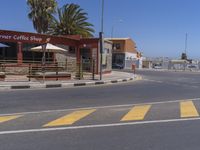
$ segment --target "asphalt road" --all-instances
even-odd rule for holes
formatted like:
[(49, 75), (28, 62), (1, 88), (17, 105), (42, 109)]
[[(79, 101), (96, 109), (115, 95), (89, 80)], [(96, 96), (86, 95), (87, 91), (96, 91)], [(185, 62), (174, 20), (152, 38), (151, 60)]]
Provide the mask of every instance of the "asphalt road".
[(100, 86), (96, 87), (92, 86), (87, 88), (83, 87), (78, 88), (58, 89), (27, 90), (5, 91), (0, 91), (0, 106), (1, 114), (6, 113), (12, 113), (32, 111), (41, 111), (46, 110), (65, 109), (76, 108), (89, 107), (109, 105), (118, 105), (149, 102), (163, 101), (167, 101), (177, 99), (181, 99), (196, 98), (200, 97), (199, 86), (200, 88), (200, 74), (192, 73), (156, 72), (148, 71), (140, 71), (139, 74), (143, 75), (144, 79), (143, 81), (137, 81), (132, 83), (113, 85)]
[[(77, 150), (81, 149), (88, 150), (130, 150), (134, 149), (145, 150), (167, 150), (171, 149), (176, 150), (199, 150), (200, 126), (200, 120), (199, 116), (200, 108), (200, 74), (196, 73), (147, 71), (140, 71), (137, 73), (143, 76), (143, 80), (129, 83), (112, 85), (65, 89), (22, 90), (10, 91), (0, 91), (0, 150), (43, 150), (45, 149), (52, 150), (56, 149), (61, 150)], [(124, 120), (125, 117), (131, 120)], [(132, 115), (136, 112), (136, 116)]]

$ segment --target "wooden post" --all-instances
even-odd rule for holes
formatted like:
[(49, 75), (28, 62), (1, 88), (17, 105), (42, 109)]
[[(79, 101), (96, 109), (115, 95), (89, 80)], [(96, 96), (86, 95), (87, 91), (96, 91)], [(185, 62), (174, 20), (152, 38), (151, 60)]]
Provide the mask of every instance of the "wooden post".
[(56, 81), (58, 81), (58, 70), (59, 72), (58, 67), (58, 63), (56, 61)]
[(17, 45), (17, 51), (18, 49), (17, 54), (17, 62), (18, 64), (22, 64), (23, 63), (23, 59), (22, 46), (23, 44), (20, 42), (18, 42)]
[(76, 65), (77, 63), (76, 69), (77, 67), (76, 74), (77, 79), (81, 80), (80, 79), (82, 78), (81, 71), (82, 64), (80, 63), (82, 63), (81, 59), (80, 50), (80, 46), (78, 45), (76, 49), (76, 60), (77, 58), (76, 62), (77, 61)]
[(95, 61), (96, 60), (92, 59), (92, 79), (95, 80)]
[(30, 63), (29, 65), (29, 81), (31, 81), (32, 69), (32, 65)]

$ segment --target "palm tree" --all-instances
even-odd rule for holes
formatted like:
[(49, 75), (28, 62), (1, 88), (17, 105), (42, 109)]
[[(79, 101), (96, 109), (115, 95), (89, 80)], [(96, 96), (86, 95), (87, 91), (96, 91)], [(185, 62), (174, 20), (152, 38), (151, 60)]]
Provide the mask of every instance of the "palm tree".
[(53, 16), (53, 15), (56, 11), (57, 6), (57, 2), (54, 0), (27, 0), (27, 4), (29, 7), (30, 13), (29, 11), (28, 18), (32, 20), (34, 29), (39, 33), (46, 33), (48, 30), (49, 25), (52, 20)]
[(53, 19), (52, 23), (50, 24), (48, 33), (50, 34), (57, 35), (81, 35), (84, 37), (92, 37), (94, 32), (93, 28), (90, 28), (94, 26), (91, 23), (87, 22), (88, 18), (87, 17), (88, 14), (83, 11), (83, 9), (81, 9), (79, 5), (75, 4), (66, 4), (61, 8), (57, 10), (58, 14), (58, 17)]

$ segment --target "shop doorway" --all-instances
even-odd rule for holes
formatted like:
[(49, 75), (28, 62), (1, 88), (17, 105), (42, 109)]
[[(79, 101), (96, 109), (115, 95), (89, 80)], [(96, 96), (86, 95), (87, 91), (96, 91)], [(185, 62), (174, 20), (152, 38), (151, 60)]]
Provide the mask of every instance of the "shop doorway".
[(91, 52), (91, 50), (87, 48), (82, 48), (80, 51), (82, 66), (83, 73), (84, 72), (91, 72), (92, 70), (92, 62), (91, 55), (92, 57)]

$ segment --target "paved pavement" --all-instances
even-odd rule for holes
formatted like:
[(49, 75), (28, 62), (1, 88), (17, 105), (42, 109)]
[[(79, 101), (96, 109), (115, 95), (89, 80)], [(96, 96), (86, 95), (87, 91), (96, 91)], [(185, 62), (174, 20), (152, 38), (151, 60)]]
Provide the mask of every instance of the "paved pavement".
[(114, 85), (109, 85), (72, 88), (54, 89), (47, 89), (4, 91), (0, 92), (0, 149), (7, 150), (24, 150), (47, 149), (52, 150), (56, 149), (63, 150), (77, 150), (81, 149), (88, 150), (130, 150), (134, 149), (145, 150), (175, 150), (179, 149), (184, 150), (198, 150), (200, 145), (198, 140), (200, 137), (199, 130), (200, 116), (199, 118), (200, 108), (200, 95), (199, 91), (200, 85), (200, 75), (196, 73), (139, 71), (137, 73), (143, 77), (143, 80)]
[(91, 80), (87, 79), (79, 80), (75, 79), (59, 81), (44, 81), (46, 82), (40, 81), (27, 81), (29, 80), (25, 77), (18, 76), (6, 77), (8, 78), (4, 81), (0, 81), (0, 90), (17, 89), (33, 89), (40, 88), (38, 89), (45, 88), (62, 88), (82, 86), (108, 84), (116, 83), (125, 82), (133, 80), (137, 80), (141, 78), (133, 74), (132, 71), (128, 73), (124, 72), (112, 71), (112, 73), (108, 74), (104, 74), (102, 80), (97, 80), (99, 79), (99, 75), (97, 75), (95, 76), (95, 80)]

